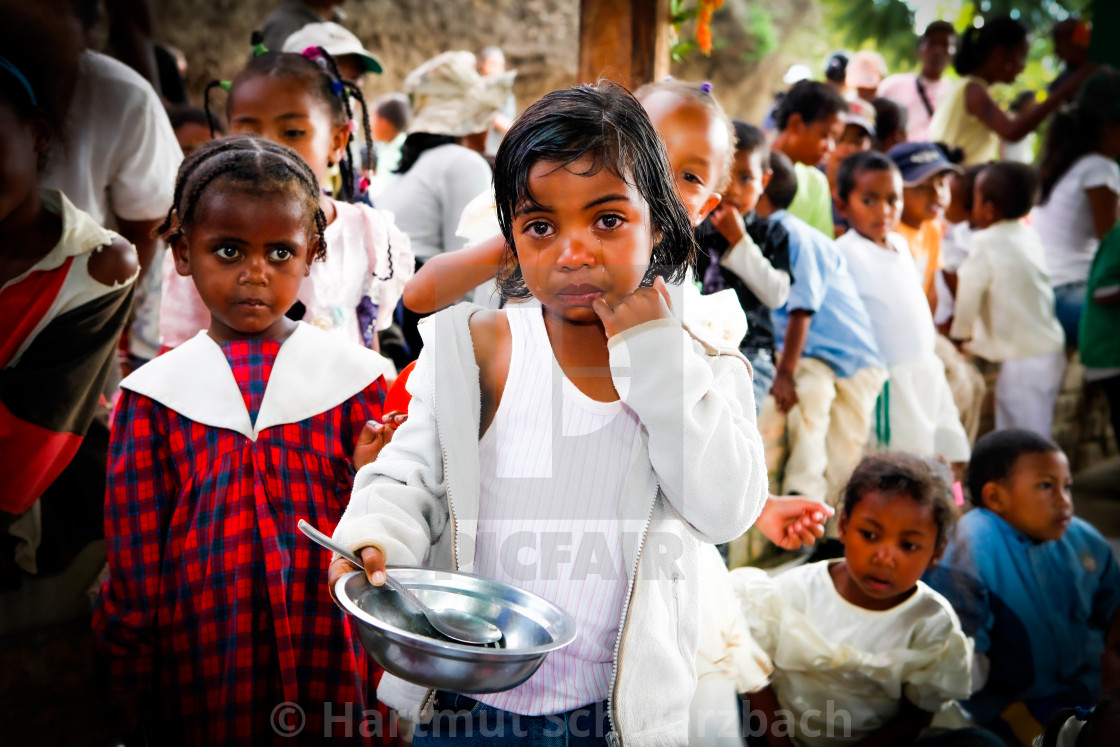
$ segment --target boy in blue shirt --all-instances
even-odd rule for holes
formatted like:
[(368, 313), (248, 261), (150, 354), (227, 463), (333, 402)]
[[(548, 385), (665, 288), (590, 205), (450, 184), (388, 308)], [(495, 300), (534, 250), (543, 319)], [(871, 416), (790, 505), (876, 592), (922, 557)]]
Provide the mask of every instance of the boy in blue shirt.
[(787, 416), (786, 430), (789, 451), (780, 492), (805, 495), (835, 503), (841, 489), (860, 460), (869, 435), (875, 404), (887, 375), (875, 341), (872, 325), (843, 256), (829, 237), (786, 211), (797, 191), (797, 179), (790, 160), (777, 150), (771, 153), (771, 179), (755, 211), (784, 227), (789, 234), (789, 260), (793, 282), (786, 304), (772, 313), (781, 353), (772, 390), (773, 404)]
[(1120, 602), (1120, 570), (1105, 539), (1090, 525), (1074, 516), (1070, 492), (1071, 478), (1067, 458), (1054, 442), (1029, 430), (1005, 429), (988, 434), (976, 444), (968, 467), (970, 498), (975, 507), (961, 518), (939, 565), (927, 573), (926, 582), (953, 602), (965, 631), (974, 638), (979, 671), (988, 670), (984, 686), (962, 705), (976, 722), (1008, 739), (1039, 733), (1053, 714), (1064, 707), (1090, 706), (1101, 688), (1101, 656), (1107, 627)]

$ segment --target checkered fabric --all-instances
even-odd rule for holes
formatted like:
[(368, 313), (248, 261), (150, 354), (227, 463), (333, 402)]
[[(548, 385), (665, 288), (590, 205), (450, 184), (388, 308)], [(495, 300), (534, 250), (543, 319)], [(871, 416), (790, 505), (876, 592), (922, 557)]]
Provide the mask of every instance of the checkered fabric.
[[(224, 745), (293, 743), (284, 730), (300, 720), (289, 711), (277, 729), (277, 708), (292, 702), (304, 711), (306, 721), (295, 744), (319, 743), (326, 725), (336, 744), (390, 743), (376, 734), (387, 721), (387, 710), (375, 702), (375, 685), (381, 674), (353, 637), (344, 614), (330, 601), (325, 582), (330, 553), (303, 537), (296, 527), (301, 517), (330, 535), (348, 502), (354, 471), (349, 455), (365, 421), (380, 417), (385, 393), (384, 379), (380, 378), (338, 406), (301, 422), (268, 428), (254, 442), (239, 433), (198, 424), (146, 396), (123, 390), (113, 428), (106, 502), (106, 531), (110, 571), (93, 617), (98, 646), (110, 657), (114, 688), (151, 690), (155, 707), (150, 715), (157, 743)], [(222, 346), (251, 413), (257, 412), (280, 344), (251, 340)]]

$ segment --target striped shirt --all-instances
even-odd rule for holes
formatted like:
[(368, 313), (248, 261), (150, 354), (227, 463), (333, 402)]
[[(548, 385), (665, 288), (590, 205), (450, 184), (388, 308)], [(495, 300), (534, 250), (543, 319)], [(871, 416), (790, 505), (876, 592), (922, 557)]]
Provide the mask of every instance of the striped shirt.
[(497, 708), (524, 715), (561, 713), (606, 699), (611, 689), (614, 647), (627, 583), (621, 557), (618, 505), (626, 475), (640, 445), (638, 416), (621, 402), (595, 402), (564, 377), (555, 359), (539, 306), (506, 309), (512, 336), (510, 369), (505, 389), (492, 423), (479, 442), (482, 475), (475, 572), (531, 591), (559, 605), (575, 617), (579, 631), (576, 640), (564, 650), (551, 654), (527, 682), (509, 691), (481, 696), (477, 700)]

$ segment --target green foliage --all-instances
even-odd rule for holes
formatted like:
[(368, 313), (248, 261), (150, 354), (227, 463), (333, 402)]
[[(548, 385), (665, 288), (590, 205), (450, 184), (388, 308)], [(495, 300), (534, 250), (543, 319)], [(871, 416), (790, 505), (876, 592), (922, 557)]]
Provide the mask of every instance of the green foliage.
[(914, 52), (920, 30), (915, 28), (915, 22), (925, 23), (937, 16), (950, 21), (959, 29), (966, 28), (978, 17), (1009, 15), (1019, 18), (1031, 29), (1034, 37), (1046, 36), (1054, 22), (1073, 14), (1086, 15), (1092, 0), (821, 0), (830, 27), (838, 31), (837, 44), (855, 49), (866, 47), (874, 48), (884, 55), (892, 69), (910, 69), (916, 67)]
[(778, 34), (772, 13), (760, 5), (750, 5), (746, 21), (742, 25), (743, 31), (753, 42), (752, 47), (739, 55), (740, 60), (745, 63), (756, 63), (776, 49), (779, 43)]

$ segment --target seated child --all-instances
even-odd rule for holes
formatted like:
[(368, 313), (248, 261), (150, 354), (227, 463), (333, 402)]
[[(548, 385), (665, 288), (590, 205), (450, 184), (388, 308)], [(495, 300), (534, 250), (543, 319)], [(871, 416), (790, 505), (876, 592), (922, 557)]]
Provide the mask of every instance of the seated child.
[(953, 602), (966, 632), (974, 639), (978, 659), (986, 663), (987, 678), (981, 689), (962, 704), (977, 723), (1009, 737), (1015, 733), (1027, 744), (1055, 712), (1062, 707), (1090, 705), (1101, 688), (1101, 657), (1105, 629), (1120, 603), (1120, 572), (1107, 542), (1094, 527), (1073, 516), (1068, 460), (1056, 444), (1032, 431), (1010, 429), (992, 432), (978, 442), (969, 464), (969, 487), (974, 508), (960, 520), (939, 568), (927, 575), (929, 583)]
[(833, 204), (827, 177), (817, 167), (833, 149), (843, 130), (841, 115), (847, 111), (847, 104), (835, 89), (824, 83), (806, 80), (796, 83), (784, 96), (775, 114), (775, 121), (779, 132), (773, 143), (773, 149), (782, 152), (794, 162), (798, 186), (798, 191), (789, 209), (791, 213), (828, 236), (833, 236)]
[(964, 462), (971, 449), (946, 379), (945, 367), (934, 351), (936, 333), (919, 275), (903, 238), (894, 232), (902, 207), (902, 179), (892, 160), (875, 151), (854, 155), (842, 164), (838, 177), (840, 207), (853, 228), (836, 241), (844, 256), (872, 321), (879, 350), (888, 365), (889, 381), (882, 397), (878, 425), (878, 439), (881, 446), (927, 456), (941, 455), (952, 462)]
[[(896, 452), (866, 457), (855, 470), (845, 490), (840, 517), (840, 536), (844, 543), (844, 558), (799, 566), (774, 578), (752, 567), (731, 571), (735, 588), (755, 640), (772, 659), (774, 670), (768, 687), (750, 696), (753, 735), (765, 735), (768, 745), (913, 744), (937, 712), (970, 692), (972, 647), (948, 601), (920, 580), (922, 573), (935, 564), (945, 546), (955, 514), (949, 487), (933, 464), (909, 454)], [(963, 735), (950, 744), (967, 743)]]
[(770, 153), (761, 129), (736, 119), (733, 123), (736, 139), (730, 182), (718, 207), (696, 231), (700, 251), (697, 255), (696, 275), (702, 283), (702, 293), (709, 294), (728, 288), (733, 289), (747, 317), (748, 331), (738, 347), (753, 365), (756, 408), (768, 395), (774, 376), (773, 358), (775, 337), (769, 311), (785, 302), (790, 290), (788, 234), (781, 225), (755, 214), (755, 207), (770, 178)]
[(777, 151), (770, 156), (773, 174), (756, 210), (788, 231), (793, 282), (787, 303), (772, 313), (781, 354), (772, 393), (777, 409), (787, 414), (787, 436), (789, 450), (780, 491), (834, 500), (863, 455), (876, 400), (887, 374), (876, 344), (872, 325), (844, 259), (831, 239), (786, 211), (797, 188), (796, 177), (789, 159)]
[(1045, 437), (1050, 437), (1054, 406), (1065, 370), (1064, 334), (1055, 314), (1054, 295), (1047, 272), (1041, 242), (1036, 231), (1019, 220), (1030, 211), (1038, 185), (1037, 173), (1031, 166), (1011, 161), (985, 165), (975, 180), (969, 258), (959, 267), (955, 317), (949, 334), (956, 341), (970, 341), (968, 347), (973, 354), (1001, 365), (996, 387), (996, 428), (1030, 428)]

